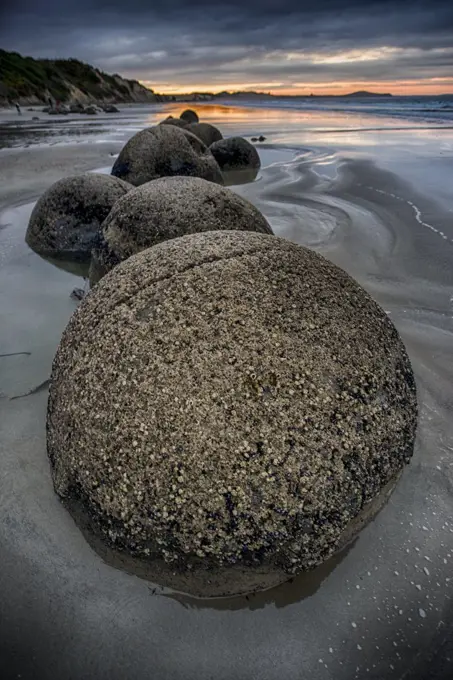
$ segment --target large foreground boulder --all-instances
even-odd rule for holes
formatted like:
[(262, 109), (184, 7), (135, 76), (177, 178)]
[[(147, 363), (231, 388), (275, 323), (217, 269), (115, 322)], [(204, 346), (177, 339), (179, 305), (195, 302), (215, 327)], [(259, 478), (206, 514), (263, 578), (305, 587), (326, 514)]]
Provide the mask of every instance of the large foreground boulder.
[(133, 188), (130, 184), (109, 175), (88, 173), (83, 175), (65, 178), (56, 182), (39, 199), (31, 215), (26, 235), (26, 242), (38, 254), (47, 257), (80, 261), (89, 261), (94, 244), (99, 237), (100, 227), (117, 200)]
[(185, 121), (186, 124), (197, 123), (199, 122), (199, 118), (197, 113), (191, 109), (187, 109), (181, 113), (180, 118), (181, 120)]
[(222, 171), (225, 180), (228, 184), (252, 181), (256, 178), (261, 164), (259, 155), (255, 147), (245, 139), (241, 137), (230, 137), (213, 143), (210, 147), (211, 152), (216, 159)]
[(138, 186), (159, 177), (180, 175), (200, 177), (216, 183), (223, 184), (223, 180), (220, 168), (209, 150), (198, 138), (186, 130), (170, 125), (162, 124), (154, 127), (145, 129), (137, 133), (126, 143), (115, 162), (112, 171), (113, 175)]
[(223, 137), (220, 131), (214, 126), (208, 123), (192, 123), (187, 125), (185, 129), (195, 135), (208, 147), (215, 142), (221, 140)]
[(116, 203), (103, 225), (100, 245), (93, 252), (92, 263), (90, 271), (90, 282), (93, 286), (101, 277), (120, 262), (134, 254), (164, 241), (195, 232), (226, 230), (242, 230), (273, 234), (272, 229), (264, 217), (256, 207), (228, 189), (199, 178), (187, 177), (166, 177), (146, 183), (130, 192)]
[(47, 419), (47, 443), (55, 488), (77, 520), (121, 558), (119, 563), (154, 580), (199, 595), (219, 595), (266, 587), (288, 578), (289, 574), (318, 565), (356, 534), (363, 518), (395, 481), (412, 454), (416, 421), (416, 390), (410, 363), (398, 333), (386, 314), (352, 278), (317, 253), (277, 237), (249, 232), (226, 231), (195, 234), (167, 241), (131, 257), (107, 275), (81, 303), (65, 331), (53, 364)]

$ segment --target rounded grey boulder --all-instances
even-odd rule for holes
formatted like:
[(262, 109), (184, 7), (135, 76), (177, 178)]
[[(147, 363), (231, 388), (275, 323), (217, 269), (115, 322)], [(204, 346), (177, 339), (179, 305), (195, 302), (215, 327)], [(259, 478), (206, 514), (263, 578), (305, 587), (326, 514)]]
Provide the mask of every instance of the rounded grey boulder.
[(261, 164), (259, 155), (255, 147), (245, 139), (241, 137), (230, 137), (213, 143), (210, 147), (211, 152), (216, 159), (228, 184), (246, 182), (255, 179)]
[(117, 200), (134, 187), (129, 184), (113, 176), (94, 173), (61, 179), (51, 186), (41, 197), (34, 208), (30, 218), (26, 235), (26, 242), (37, 253), (45, 257), (82, 261), (89, 261), (93, 246), (99, 237), (100, 227)]
[(208, 123), (192, 123), (187, 125), (185, 129), (195, 135), (208, 147), (215, 142), (223, 139), (221, 132), (214, 126)]
[(161, 243), (126, 260), (106, 276), (81, 303), (64, 332), (53, 364), (47, 416), (47, 443), (55, 489), (79, 523), (87, 526), (94, 543), (104, 542), (103, 554), (111, 561), (155, 581), (201, 596), (232, 594), (267, 587), (321, 563), (352, 537), (392, 486), (412, 455), (417, 417), (415, 381), (405, 348), (388, 316), (350, 276), (317, 253), (280, 238), (251, 232), (222, 231), (193, 234)]
[(183, 120), (170, 116), (160, 122), (159, 125), (172, 125), (180, 128), (184, 128), (186, 127), (188, 123)]
[(134, 254), (163, 241), (196, 232), (227, 230), (242, 230), (273, 234), (272, 229), (264, 217), (256, 207), (228, 189), (199, 178), (187, 177), (166, 177), (145, 184), (135, 189), (117, 203), (104, 222), (99, 246), (93, 250), (92, 264), (90, 270), (90, 282), (93, 286), (101, 277), (120, 262)]
[(145, 129), (135, 134), (124, 146), (115, 162), (112, 171), (113, 175), (129, 182), (135, 186), (139, 186), (147, 182), (160, 177), (177, 175), (198, 177), (223, 185), (223, 178), (219, 167), (211, 153), (199, 138), (184, 129), (180, 129), (173, 125), (162, 124), (154, 127)]
[(183, 111), (180, 116), (180, 119), (184, 121), (188, 124), (194, 123), (198, 123), (199, 122), (199, 118), (196, 112), (190, 109), (186, 109), (188, 110)]

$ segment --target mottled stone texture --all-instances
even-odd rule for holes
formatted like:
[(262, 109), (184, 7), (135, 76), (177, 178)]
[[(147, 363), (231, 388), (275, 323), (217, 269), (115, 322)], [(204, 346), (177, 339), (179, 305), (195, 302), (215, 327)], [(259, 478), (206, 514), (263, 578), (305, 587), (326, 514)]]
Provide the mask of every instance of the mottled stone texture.
[(189, 177), (170, 177), (158, 179), (145, 184), (129, 193), (125, 200), (119, 201), (104, 222), (100, 243), (93, 253), (90, 281), (92, 285), (117, 264), (134, 254), (161, 242), (191, 233), (221, 230), (236, 230), (253, 231), (272, 234), (272, 229), (264, 217), (256, 207), (230, 190), (202, 179)]
[(107, 275), (80, 304), (63, 335), (53, 366), (47, 419), (48, 447), (55, 489), (65, 500), (77, 503), (106, 543), (139, 559), (165, 559), (172, 574), (204, 571), (210, 580), (216, 569), (281, 570), (287, 574), (316, 566), (333, 553), (357, 517), (399, 473), (412, 454), (416, 424), (416, 390), (410, 363), (397, 331), (385, 313), (350, 276), (316, 253), (280, 238), (250, 232), (205, 232), (167, 241), (128, 259)]
[(89, 261), (92, 249), (99, 235), (100, 227), (117, 200), (133, 188), (133, 186), (113, 176), (91, 173), (83, 175), (65, 178), (56, 182), (39, 199), (31, 215), (26, 235), (26, 242), (35, 251), (42, 256), (83, 261)]
[(137, 133), (126, 143), (115, 162), (111, 174), (125, 180), (136, 186), (143, 184), (159, 177), (179, 175), (200, 177), (216, 183), (223, 184), (223, 179), (218, 165), (211, 153), (198, 137), (188, 132), (186, 128), (181, 129), (173, 125), (160, 124), (154, 127), (145, 129)]
[(185, 129), (195, 135), (208, 147), (215, 142), (221, 140), (223, 137), (220, 131), (214, 126), (208, 123), (192, 123), (187, 125)]

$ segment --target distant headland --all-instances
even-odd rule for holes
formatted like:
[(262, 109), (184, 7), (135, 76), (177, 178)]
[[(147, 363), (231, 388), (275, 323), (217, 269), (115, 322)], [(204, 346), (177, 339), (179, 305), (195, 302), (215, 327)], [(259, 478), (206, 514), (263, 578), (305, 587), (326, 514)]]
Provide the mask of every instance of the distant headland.
[(180, 97), (158, 94), (137, 81), (124, 78), (118, 74), (110, 75), (90, 65), (75, 59), (36, 59), (0, 49), (0, 106), (21, 105), (34, 105), (47, 104), (51, 101), (64, 104), (81, 104), (138, 103), (212, 99), (212, 95), (184, 95)]
[[(82, 105), (92, 104), (165, 102), (174, 101), (210, 101), (220, 99), (261, 99), (276, 98), (282, 96), (269, 93), (248, 91), (225, 91), (213, 94), (209, 92), (182, 94), (159, 94), (135, 80), (126, 79), (117, 74), (110, 75), (90, 65), (75, 59), (37, 59), (22, 56), (18, 53), (0, 50), (0, 106), (47, 104), (51, 101), (68, 104), (75, 103)], [(392, 97), (390, 93), (377, 93), (365, 91), (359, 91), (348, 94), (335, 96), (353, 98)], [(325, 97), (325, 95), (309, 94), (311, 95), (287, 95), (283, 98)]]

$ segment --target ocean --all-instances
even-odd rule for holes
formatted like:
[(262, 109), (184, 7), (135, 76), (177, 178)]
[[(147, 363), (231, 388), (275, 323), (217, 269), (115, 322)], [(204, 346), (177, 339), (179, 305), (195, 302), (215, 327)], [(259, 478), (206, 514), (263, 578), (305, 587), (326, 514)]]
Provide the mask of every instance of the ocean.
[(217, 102), (226, 105), (283, 109), (306, 111), (321, 111), (371, 115), (430, 122), (435, 122), (446, 125), (453, 124), (453, 94), (438, 96), (413, 96), (341, 97), (268, 97), (248, 99), (225, 98)]

